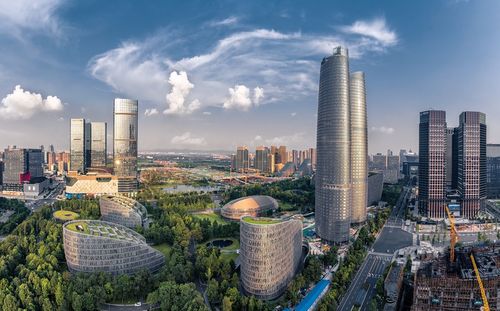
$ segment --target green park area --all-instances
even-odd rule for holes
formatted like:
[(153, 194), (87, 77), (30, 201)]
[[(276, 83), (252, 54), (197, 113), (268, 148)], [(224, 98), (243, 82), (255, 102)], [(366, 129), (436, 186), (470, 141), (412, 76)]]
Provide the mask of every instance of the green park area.
[(280, 223), (281, 221), (280, 219), (266, 218), (261, 218), (247, 217), (243, 217), (242, 220), (243, 221), (250, 224), (263, 225), (267, 225)]
[(83, 232), (88, 234), (90, 232), (88, 226), (88, 224), (84, 222), (75, 222), (67, 225), (66, 228), (69, 230), (77, 232)]
[(201, 220), (208, 220), (212, 222), (216, 222), (219, 224), (225, 224), (228, 222), (220, 216), (220, 215), (213, 212), (211, 213), (201, 213), (193, 214), (193, 218), (194, 217)]
[(155, 245), (152, 247), (154, 248), (162, 253), (167, 259), (170, 256), (171, 252), (171, 246), (170, 246), (166, 243), (161, 243), (163, 244)]

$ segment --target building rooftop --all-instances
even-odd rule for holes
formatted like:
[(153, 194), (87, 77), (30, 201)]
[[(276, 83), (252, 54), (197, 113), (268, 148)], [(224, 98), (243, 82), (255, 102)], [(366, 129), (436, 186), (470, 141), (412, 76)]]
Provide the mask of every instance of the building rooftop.
[(96, 236), (105, 238), (109, 238), (121, 240), (125, 240), (135, 242), (144, 243), (145, 239), (140, 235), (134, 231), (123, 226), (109, 222), (104, 221), (92, 220), (75, 220), (77, 221), (72, 221), (65, 224), (64, 227), (69, 230), (83, 234), (91, 236)]
[(132, 209), (140, 213), (145, 214), (146, 212), (144, 206), (135, 200), (121, 195), (107, 195), (103, 197), (100, 198), (107, 200), (118, 203), (119, 204), (130, 209)]
[(330, 285), (330, 280), (326, 279), (321, 279), (315, 286), (294, 309), (296, 311), (305, 311), (310, 310), (313, 305), (320, 296), (325, 289)]
[(269, 196), (259, 195), (252, 196), (244, 197), (233, 200), (226, 204), (223, 208), (242, 211), (246, 211), (257, 210), (267, 205), (273, 205), (277, 208), (278, 206), (277, 201), (273, 198)]
[(251, 224), (261, 225), (265, 225), (276, 224), (281, 222), (284, 220), (280, 219), (273, 218), (257, 217), (246, 216), (242, 218), (242, 221)]

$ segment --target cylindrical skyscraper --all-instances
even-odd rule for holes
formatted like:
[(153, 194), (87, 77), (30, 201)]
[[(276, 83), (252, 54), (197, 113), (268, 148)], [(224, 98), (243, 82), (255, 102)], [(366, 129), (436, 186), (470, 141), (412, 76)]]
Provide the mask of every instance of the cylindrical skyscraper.
[(114, 168), (114, 173), (118, 178), (118, 191), (128, 193), (137, 192), (137, 158), (138, 152), (137, 148), (138, 128), (138, 100), (124, 99), (115, 98), (114, 103), (113, 146)]
[(346, 48), (338, 47), (334, 49), (333, 55), (324, 58), (321, 64), (318, 105), (317, 140), (317, 168), (315, 185), (315, 210), (316, 232), (322, 239), (335, 243), (341, 243), (349, 241), (349, 234), (351, 215), (350, 205), (351, 201), (351, 190), (350, 143), (349, 72), (348, 52)]
[(367, 185), (368, 172), (367, 159), (368, 150), (367, 149), (367, 113), (366, 104), (365, 81), (363, 72), (355, 72), (350, 75), (350, 107), (351, 151), (351, 223), (360, 223), (366, 221), (367, 195), (368, 188)]

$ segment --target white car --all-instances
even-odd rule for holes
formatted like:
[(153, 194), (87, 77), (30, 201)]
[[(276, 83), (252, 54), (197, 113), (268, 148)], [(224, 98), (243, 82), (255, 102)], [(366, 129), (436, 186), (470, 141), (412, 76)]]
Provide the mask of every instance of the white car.
[(134, 306), (139, 307), (143, 304), (140, 302), (138, 302), (134, 304)]

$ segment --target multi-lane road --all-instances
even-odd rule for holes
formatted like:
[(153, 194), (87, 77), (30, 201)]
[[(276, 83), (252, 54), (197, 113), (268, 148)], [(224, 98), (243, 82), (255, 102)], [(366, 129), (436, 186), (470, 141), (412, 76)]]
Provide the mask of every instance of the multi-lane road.
[(374, 244), (372, 249), (368, 254), (355, 276), (347, 292), (344, 296), (339, 305), (337, 310), (344, 311), (352, 310), (354, 306), (358, 306), (362, 310), (368, 310), (368, 306), (375, 293), (375, 286), (377, 281), (381, 276), (386, 268), (390, 263), (393, 257), (394, 252), (402, 248), (413, 245), (413, 238), (412, 234), (401, 229), (404, 223), (404, 210), (410, 195), (410, 189), (405, 187), (381, 232)]

